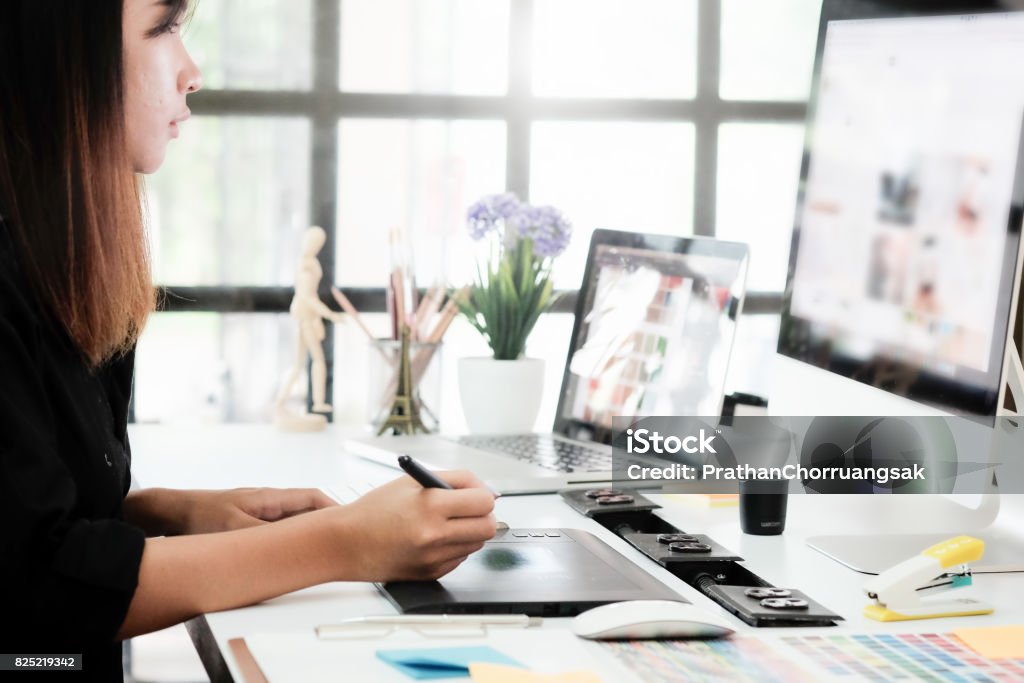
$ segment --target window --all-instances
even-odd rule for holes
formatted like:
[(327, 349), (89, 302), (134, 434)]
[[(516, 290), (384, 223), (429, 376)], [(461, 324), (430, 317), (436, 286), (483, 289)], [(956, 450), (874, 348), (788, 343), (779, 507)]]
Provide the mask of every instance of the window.
[(722, 98), (732, 100), (805, 101), (809, 93), (821, 0), (722, 0), (721, 33), (721, 71), (719, 91)]
[(205, 87), (211, 90), (262, 90), (295, 91), (309, 90), (312, 85), (313, 53), (309, 48), (316, 0), (203, 0), (198, 2), (186, 38), (190, 52), (203, 71)]
[(402, 225), (412, 239), (416, 279), (421, 287), (448, 280), (455, 282), (465, 281), (472, 275), (472, 243), (461, 222), (466, 208), (477, 196), (505, 187), (506, 149), (506, 123), (492, 120), (370, 119), (343, 118), (339, 125), (337, 277), (345, 286), (380, 287), (390, 268), (389, 231)]
[(782, 291), (785, 283), (803, 145), (803, 125), (792, 123), (724, 123), (719, 128), (716, 227), (716, 237), (748, 243), (751, 255), (747, 287), (753, 291)]
[(691, 1), (665, 0), (540, 0), (534, 3), (533, 22), (532, 91), (535, 96), (558, 97), (689, 99), (696, 93), (696, 3)]
[(163, 168), (147, 184), (155, 278), (159, 283), (198, 285), (292, 285), (302, 232), (310, 223), (309, 120), (293, 117), (197, 116), (185, 124), (185, 133), (171, 146)]
[(507, 89), (509, 0), (343, 0), (341, 4), (340, 89), (345, 92), (362, 93), (438, 93), (464, 95), (503, 95)]
[(564, 289), (577, 288), (582, 278), (590, 236), (595, 227), (686, 235), (692, 234), (694, 126), (687, 122), (539, 121), (532, 126), (531, 141), (530, 197), (537, 202), (559, 206), (574, 223), (574, 235), (569, 247), (556, 263), (555, 286)]
[[(467, 281), (474, 265), (463, 219), (466, 206), (482, 194), (506, 190), (563, 209), (576, 226), (573, 244), (556, 266), (556, 285), (570, 295), (538, 325), (527, 352), (548, 361), (548, 395), (539, 426), (551, 420), (571, 325), (572, 294), (580, 279), (589, 235), (597, 226), (748, 241), (752, 251), (750, 291), (735, 353), (754, 360), (734, 363), (729, 389), (764, 393), (763, 361), (772, 351), (786, 269), (820, 0), (402, 0), (202, 0), (184, 38), (205, 76), (205, 90), (189, 99), (195, 116), (172, 147), (165, 167), (147, 182), (156, 279), (168, 292), (166, 310), (155, 315), (140, 344), (134, 407), (138, 420), (268, 420), (276, 393), (294, 358), (294, 331), (287, 315), (301, 234), (312, 223), (327, 230), (323, 287), (334, 282), (351, 296), (375, 332), (385, 333), (384, 297), (389, 231), (400, 226), (412, 237), (418, 286)], [(346, 323), (330, 329), (326, 345), (336, 420), (365, 422), (367, 339)], [(462, 320), (445, 337), (442, 423), (448, 430), (462, 427), (455, 380), (455, 358), (488, 353), (484, 344)]]

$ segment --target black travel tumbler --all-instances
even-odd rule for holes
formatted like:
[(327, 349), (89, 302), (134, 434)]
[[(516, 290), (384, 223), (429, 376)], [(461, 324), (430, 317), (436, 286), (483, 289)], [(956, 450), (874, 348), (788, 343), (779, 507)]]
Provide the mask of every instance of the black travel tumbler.
[(741, 528), (744, 533), (754, 535), (778, 535), (784, 532), (786, 517), (788, 480), (757, 480), (751, 479), (739, 481), (739, 504)]

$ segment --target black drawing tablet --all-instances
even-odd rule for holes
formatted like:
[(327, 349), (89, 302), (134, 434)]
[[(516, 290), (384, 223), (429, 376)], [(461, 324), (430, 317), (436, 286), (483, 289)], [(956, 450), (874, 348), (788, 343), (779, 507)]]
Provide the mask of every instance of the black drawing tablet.
[(517, 613), (546, 617), (571, 616), (600, 605), (627, 600), (654, 599), (688, 602), (590, 533), (574, 529), (511, 529), (500, 532), (480, 550), (439, 581), (425, 582), (392, 582), (376, 586), (401, 613), (424, 614), (484, 614)]

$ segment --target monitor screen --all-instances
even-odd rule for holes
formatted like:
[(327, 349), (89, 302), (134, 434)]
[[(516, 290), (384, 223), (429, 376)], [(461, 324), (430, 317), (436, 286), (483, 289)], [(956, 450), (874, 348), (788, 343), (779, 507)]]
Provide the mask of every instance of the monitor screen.
[(715, 415), (719, 414), (747, 269), (747, 251), (742, 244), (698, 239), (664, 238), (666, 245), (601, 242), (600, 236), (592, 246), (585, 274), (565, 374), (556, 430), (573, 437), (609, 442), (615, 417), (662, 415)]
[(780, 353), (952, 413), (991, 415), (996, 409), (1019, 249), (1022, 197), (1021, 135), (1024, 111), (1024, 13), (1000, 12), (933, 16), (832, 19), (823, 14), (814, 92), (809, 111), (807, 142), (779, 346)]

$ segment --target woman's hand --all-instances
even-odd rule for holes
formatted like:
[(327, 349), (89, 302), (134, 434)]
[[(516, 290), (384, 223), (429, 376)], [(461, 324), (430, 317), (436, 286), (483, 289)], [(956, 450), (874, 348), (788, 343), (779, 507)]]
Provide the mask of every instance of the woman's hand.
[(318, 489), (237, 488), (226, 490), (197, 490), (180, 492), (183, 496), (181, 534), (207, 533), (239, 529), (266, 524), (292, 516), (337, 505), (335, 501)]
[(453, 471), (438, 474), (456, 490), (426, 489), (407, 476), (376, 488), (344, 508), (344, 528), (339, 539), (345, 546), (338, 549), (352, 575), (345, 576), (345, 580), (383, 581), (398, 580), (433, 580), (450, 572), (495, 534), (494, 494), (469, 472)]
[[(132, 518), (161, 524), (182, 518), (173, 507), (179, 502), (192, 502), (191, 532), (229, 527), (250, 526), (233, 532), (149, 539), (143, 552), (138, 584), (119, 634), (121, 638), (160, 629), (199, 614), (249, 605), (310, 586), (333, 581), (431, 580), (448, 573), (495, 534), (494, 495), (468, 472), (453, 472), (439, 475), (457, 490), (425, 489), (407, 476), (375, 489), (350, 505), (336, 506), (317, 491), (258, 489), (189, 492), (143, 490), (126, 502)], [(146, 520), (155, 509), (164, 517)]]

